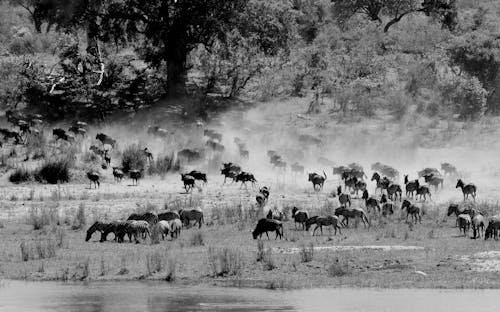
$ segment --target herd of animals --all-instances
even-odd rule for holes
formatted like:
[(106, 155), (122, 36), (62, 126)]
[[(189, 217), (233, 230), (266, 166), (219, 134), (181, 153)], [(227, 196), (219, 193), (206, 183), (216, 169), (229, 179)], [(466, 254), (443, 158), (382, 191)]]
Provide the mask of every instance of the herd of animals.
[[(418, 178), (411, 180), (405, 174), (403, 185), (398, 184), (399, 172), (390, 166), (377, 162), (371, 166), (372, 173), (370, 181), (361, 165), (354, 163), (344, 166), (333, 167), (333, 175), (338, 176), (339, 185), (332, 195), (337, 197), (340, 205), (331, 216), (311, 216), (306, 210), (293, 207), (291, 218), (307, 231), (314, 225), (313, 236), (318, 229), (322, 234), (324, 226), (332, 226), (335, 232), (349, 226), (349, 219), (360, 219), (365, 227), (370, 225), (369, 215), (387, 217), (393, 214), (398, 207), (406, 213), (406, 223), (411, 215), (412, 223), (421, 223), (423, 213), (421, 202), (431, 198), (431, 190), (438, 191), (439, 187), (443, 188), (445, 177), (450, 176), (459, 177), (458, 171), (452, 164), (446, 163), (441, 164), (441, 172), (435, 168), (426, 168), (418, 172)], [(203, 212), (197, 209), (186, 211), (167, 211), (157, 214), (149, 212), (142, 215), (133, 214), (126, 220), (119, 220), (111, 222), (96, 222), (87, 230), (87, 242), (96, 231), (101, 233), (100, 242), (105, 241), (109, 233), (113, 233), (115, 242), (123, 242), (127, 235), (129, 240), (139, 242), (139, 238), (144, 238), (154, 230), (159, 232), (163, 238), (170, 233), (172, 239), (180, 235), (181, 228), (189, 225), (192, 221), (200, 227), (203, 223)], [(483, 235), (485, 239), (492, 237), (497, 239), (500, 228), (500, 215), (487, 218), (483, 213), (467, 205), (451, 204), (448, 210), (448, 216), (455, 215), (457, 219), (457, 225), (464, 236), (472, 227), (474, 239)], [(7, 121), (19, 129), (0, 128), (0, 146), (6, 143), (23, 144), (29, 135), (43, 135), (39, 127), (43, 124), (43, 116), (38, 114), (26, 115), (18, 112), (6, 111)], [(177, 152), (177, 158), (186, 164), (198, 164), (211, 153), (221, 154), (226, 149), (222, 142), (222, 134), (210, 129), (204, 129), (203, 134), (207, 139), (203, 148), (186, 148)], [(288, 218), (282, 212), (270, 209), (265, 218), (259, 219), (252, 234), (254, 239), (270, 232), (276, 232), (276, 238), (283, 238), (283, 222)], [(249, 183), (254, 187), (257, 181), (253, 174), (242, 170), (241, 166), (235, 163), (230, 162), (222, 164), (220, 171), (224, 178), (223, 185), (229, 180), (235, 183), (241, 182), (241, 188)], [(102, 159), (102, 168), (106, 169), (111, 166), (110, 151), (116, 147), (117, 141), (105, 133), (98, 133), (95, 138), (101, 144), (93, 145), (88, 149)], [(64, 141), (71, 144), (88, 133), (88, 126), (86, 122), (76, 121), (68, 129), (54, 128), (52, 133), (56, 141)], [(273, 150), (268, 150), (267, 154), (271, 166), (278, 172), (286, 172), (288, 165), (293, 176), (305, 175), (305, 167), (297, 161), (289, 165), (283, 156)], [(181, 173), (181, 180), (187, 194), (199, 183), (207, 184), (207, 174), (197, 170)], [(457, 179), (456, 188), (460, 188), (465, 202), (471, 196), (475, 202), (477, 188), (473, 183), (466, 184), (462, 179)], [(323, 170), (322, 174), (308, 172), (307, 176), (314, 190), (318, 192), (322, 190), (328, 175)], [(256, 205), (262, 209), (267, 203), (270, 193), (270, 188), (263, 186), (256, 196)], [(242, 161), (248, 160), (250, 153), (243, 140), (235, 136), (234, 141)], [(319, 146), (323, 144), (321, 140), (311, 135), (299, 135), (299, 143), (305, 146)], [(147, 130), (147, 134), (160, 138), (167, 138), (170, 134), (167, 130), (157, 126), (150, 126)], [(100, 172), (90, 170), (87, 174), (91, 186), (100, 187)], [(135, 185), (143, 176), (143, 171), (132, 168), (127, 172)], [(121, 167), (112, 167), (115, 181), (120, 183), (125, 174)], [(353, 197), (361, 193), (362, 204), (352, 208)], [(148, 148), (143, 148), (144, 157), (149, 161), (153, 161), (153, 155)], [(323, 157), (317, 159), (318, 164), (333, 166), (333, 162)], [(374, 183), (376, 193), (370, 196), (367, 183)], [(199, 121), (196, 126), (203, 128), (203, 124)], [(406, 196), (403, 200), (403, 187)]]

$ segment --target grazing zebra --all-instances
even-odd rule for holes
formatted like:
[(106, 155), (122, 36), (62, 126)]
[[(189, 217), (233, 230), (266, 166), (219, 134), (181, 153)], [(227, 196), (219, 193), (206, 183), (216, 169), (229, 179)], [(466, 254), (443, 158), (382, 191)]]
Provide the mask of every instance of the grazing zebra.
[(179, 214), (181, 222), (186, 226), (189, 226), (191, 221), (194, 221), (193, 226), (198, 223), (198, 228), (202, 228), (201, 227), (204, 222), (203, 213), (200, 209), (193, 209), (189, 210), (179, 210)]
[(168, 211), (164, 212), (158, 213), (158, 220), (161, 220), (168, 221), (176, 219), (180, 219), (178, 212), (174, 211)]
[[(472, 208), (470, 207), (461, 207), (457, 204), (450, 204), (448, 208), (447, 215), (448, 217), (454, 214), (456, 215), (457, 218), (460, 214), (469, 214), (472, 212)], [(458, 220), (456, 223), (456, 226), (458, 226)]]
[(158, 215), (152, 212), (147, 212), (140, 214), (136, 213), (132, 213), (127, 219), (127, 221), (134, 220), (138, 220), (136, 221), (142, 220), (147, 222), (151, 225), (158, 223), (159, 219)]
[(126, 221), (117, 220), (110, 223), (109, 226), (102, 231), (101, 238), (101, 242), (107, 241), (106, 240), (107, 236), (109, 233), (113, 233), (115, 237), (114, 240), (120, 243), (124, 241), (124, 237), (128, 232), (128, 222)]
[(421, 224), (421, 218), (422, 212), (420, 207), (416, 206), (409, 201), (405, 199), (402, 204), (401, 206), (401, 210), (405, 210), (405, 208), (407, 213), (406, 218), (406, 222), (408, 222), (408, 218), (411, 214), (413, 222), (417, 223), (417, 219), (420, 224)]
[(475, 185), (471, 183), (466, 185), (465, 186), (464, 182), (460, 179), (457, 180), (456, 188), (458, 188), (460, 187), (463, 193), (464, 198), (464, 202), (470, 194), (475, 202), (476, 192), (477, 189)]
[(469, 214), (460, 214), (457, 219), (458, 221), (459, 227), (459, 231), (461, 234), (462, 230), (465, 237), (467, 232), (468, 233), (469, 230), (471, 225), (471, 218)]
[(140, 243), (138, 239), (139, 235), (143, 238), (141, 239), (146, 239), (149, 234), (150, 236), (150, 225), (147, 221), (141, 220), (128, 220), (127, 223), (128, 221), (127, 233), (129, 237), (130, 242), (133, 236), (134, 238), (136, 243)]
[(300, 210), (296, 207), (293, 207), (292, 210), (292, 217), (294, 220), (295, 228), (297, 228), (297, 223), (301, 224), (304, 231), (306, 228), (306, 224), (305, 224), (309, 217), (308, 212), (304, 210)]
[(335, 236), (338, 228), (339, 234), (342, 234), (340, 229), (338, 216), (318, 216), (314, 218), (316, 219), (313, 223), (306, 223), (306, 230), (309, 230), (310, 225), (315, 224), (316, 224), (316, 226), (314, 230), (312, 235), (314, 236), (316, 230), (319, 228), (321, 232), (321, 236), (323, 234), (322, 229), (323, 226), (331, 226), (333, 227), (335, 231)]
[(178, 238), (180, 234), (182, 226), (182, 223), (180, 219), (175, 219), (167, 221), (168, 223), (169, 228), (171, 236), (171, 238)]
[(105, 237), (103, 241), (103, 233), (111, 227), (111, 225), (112, 224), (103, 222), (97, 221), (92, 225), (91, 225), (87, 231), (85, 241), (89, 241), (94, 232), (98, 231), (99, 232), (101, 233), (101, 242), (105, 241)]
[[(335, 209), (335, 216), (343, 216), (344, 220), (342, 221), (342, 225), (348, 227), (348, 224), (349, 218), (360, 218), (366, 228), (366, 225), (370, 226), (370, 223), (366, 214), (364, 210), (356, 207), (352, 208), (340, 207)], [(343, 222), (346, 221), (345, 223)]]

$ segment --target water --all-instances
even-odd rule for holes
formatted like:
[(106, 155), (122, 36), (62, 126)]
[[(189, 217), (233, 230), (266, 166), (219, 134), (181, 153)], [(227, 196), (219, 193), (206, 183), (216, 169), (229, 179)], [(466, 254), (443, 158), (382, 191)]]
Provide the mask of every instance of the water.
[(415, 289), (384, 290), (370, 289), (313, 289), (286, 291), (278, 291), (259, 289), (245, 289), (193, 286), (171, 286), (167, 284), (135, 282), (113, 283), (67, 284), (48, 282), (27, 282), (7, 281), (0, 286), (0, 311), (16, 312), (61, 311), (105, 312), (148, 311), (156, 312), (177, 311), (389, 311), (451, 311), (455, 312), (466, 311), (497, 311), (500, 290), (449, 290)]

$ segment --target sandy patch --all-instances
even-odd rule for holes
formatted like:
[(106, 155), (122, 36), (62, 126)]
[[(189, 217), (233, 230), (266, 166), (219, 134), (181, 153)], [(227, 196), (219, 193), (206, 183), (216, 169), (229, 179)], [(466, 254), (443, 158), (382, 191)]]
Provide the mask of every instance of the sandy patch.
[[(416, 246), (387, 245), (367, 245), (365, 246), (315, 246), (313, 251), (339, 251), (362, 250), (368, 250), (389, 251), (393, 251), (416, 250), (424, 250), (424, 247)], [(288, 248), (276, 247), (272, 250), (284, 254), (292, 254), (299, 253), (300, 248)]]
[(480, 272), (495, 272), (500, 271), (500, 251), (487, 251), (485, 252), (481, 252), (470, 255), (462, 256), (460, 260), (470, 265), (472, 270)]

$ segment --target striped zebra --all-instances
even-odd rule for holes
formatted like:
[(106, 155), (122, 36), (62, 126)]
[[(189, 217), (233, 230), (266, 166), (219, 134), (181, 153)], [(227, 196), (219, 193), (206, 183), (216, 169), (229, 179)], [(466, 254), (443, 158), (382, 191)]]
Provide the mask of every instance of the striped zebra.
[(140, 214), (136, 213), (132, 213), (127, 219), (127, 221), (131, 220), (135, 220), (137, 221), (142, 220), (148, 222), (151, 226), (159, 222), (158, 215), (154, 214), (156, 213), (149, 212), (145, 212), (147, 213)]

